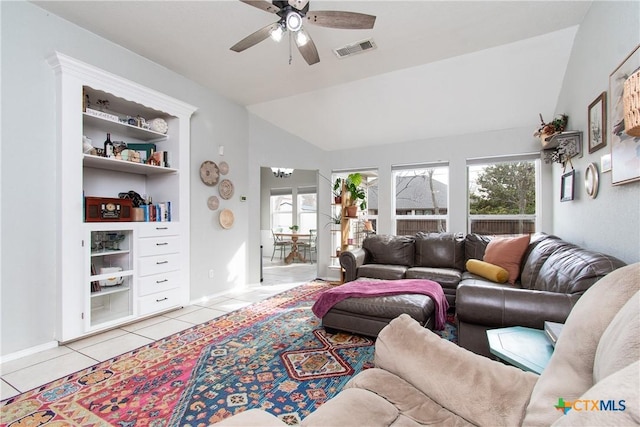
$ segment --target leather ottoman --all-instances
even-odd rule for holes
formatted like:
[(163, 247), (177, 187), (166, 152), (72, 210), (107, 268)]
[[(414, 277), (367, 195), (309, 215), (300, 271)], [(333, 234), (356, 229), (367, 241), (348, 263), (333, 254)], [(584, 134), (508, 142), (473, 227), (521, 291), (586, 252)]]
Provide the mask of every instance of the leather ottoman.
[(435, 305), (431, 298), (425, 295), (415, 294), (404, 294), (389, 296), (357, 298), (352, 297), (339, 302), (330, 309), (322, 319), (322, 326), (329, 330), (334, 329), (374, 337), (392, 320), (401, 314), (406, 313), (426, 328), (433, 330), (435, 323)]

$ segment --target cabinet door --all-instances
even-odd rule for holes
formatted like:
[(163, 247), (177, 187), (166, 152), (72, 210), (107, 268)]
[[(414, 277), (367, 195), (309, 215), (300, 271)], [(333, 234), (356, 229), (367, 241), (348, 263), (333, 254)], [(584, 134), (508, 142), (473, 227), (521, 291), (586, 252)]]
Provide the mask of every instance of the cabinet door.
[(107, 324), (120, 322), (133, 316), (133, 253), (132, 249), (133, 235), (133, 229), (113, 229), (113, 226), (105, 225), (97, 225), (97, 229), (89, 230), (89, 240), (90, 244), (89, 253), (90, 263), (86, 285), (89, 297), (88, 308), (88, 328), (92, 329)]

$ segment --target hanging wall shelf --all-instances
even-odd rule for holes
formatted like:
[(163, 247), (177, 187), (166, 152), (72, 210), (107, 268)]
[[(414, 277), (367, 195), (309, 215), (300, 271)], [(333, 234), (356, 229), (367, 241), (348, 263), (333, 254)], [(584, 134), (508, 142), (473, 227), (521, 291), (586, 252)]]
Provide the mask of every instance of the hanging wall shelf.
[(566, 131), (556, 133), (546, 138), (541, 140), (543, 148), (544, 161), (547, 163), (555, 162), (563, 164), (573, 157), (582, 155), (582, 131)]

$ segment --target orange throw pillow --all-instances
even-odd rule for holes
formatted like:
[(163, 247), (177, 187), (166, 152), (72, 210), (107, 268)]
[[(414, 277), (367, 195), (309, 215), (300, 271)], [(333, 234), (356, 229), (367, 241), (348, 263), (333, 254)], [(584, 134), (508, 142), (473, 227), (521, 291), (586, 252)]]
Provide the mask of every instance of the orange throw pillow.
[(509, 275), (508, 282), (513, 285), (518, 278), (520, 273), (520, 265), (525, 252), (527, 250), (530, 240), (529, 234), (517, 237), (509, 238), (495, 238), (490, 241), (486, 248), (483, 260), (486, 262), (497, 265), (508, 271)]

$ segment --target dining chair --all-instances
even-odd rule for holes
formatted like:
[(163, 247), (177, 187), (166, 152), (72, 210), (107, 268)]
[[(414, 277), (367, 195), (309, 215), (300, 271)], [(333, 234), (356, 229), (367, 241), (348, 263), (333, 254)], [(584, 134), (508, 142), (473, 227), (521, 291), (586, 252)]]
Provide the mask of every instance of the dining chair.
[(309, 254), (309, 258), (310, 263), (313, 263), (313, 253), (315, 253), (317, 259), (317, 250), (316, 246), (317, 240), (317, 229), (309, 229), (309, 239), (298, 243), (299, 248), (303, 249), (303, 257), (307, 259), (307, 251)]
[(281, 237), (275, 233), (282, 231), (279, 229), (275, 232), (272, 228), (273, 246), (273, 250), (271, 260), (272, 262), (274, 257), (276, 250), (280, 250), (280, 258), (284, 257), (285, 251), (291, 251), (292, 241), (290, 240), (285, 240)]

